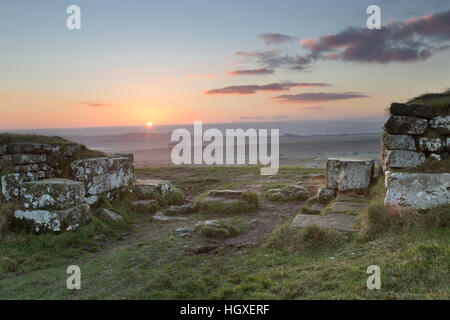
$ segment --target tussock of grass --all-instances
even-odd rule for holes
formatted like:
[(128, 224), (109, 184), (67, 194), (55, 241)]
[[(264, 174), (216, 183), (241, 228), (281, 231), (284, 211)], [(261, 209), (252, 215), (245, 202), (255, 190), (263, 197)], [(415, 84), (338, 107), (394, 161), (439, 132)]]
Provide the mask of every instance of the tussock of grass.
[(398, 209), (391, 207), (378, 204), (370, 207), (362, 223), (361, 233), (372, 237), (380, 235), (384, 233), (393, 231), (394, 232), (405, 231), (418, 226), (422, 226), (428, 228), (446, 227), (450, 225), (450, 205), (445, 205), (426, 210)]
[(194, 201), (193, 206), (193, 210), (201, 214), (216, 214), (231, 215), (236, 214), (249, 213), (253, 212), (257, 210), (259, 206), (259, 202), (257, 194), (254, 192), (250, 191), (243, 193), (238, 201), (229, 202), (215, 201), (205, 201), (206, 194), (201, 195)]
[(233, 237), (239, 234), (239, 230), (233, 225), (230, 223), (221, 221), (216, 224), (212, 225), (202, 225), (198, 227), (196, 231), (201, 235), (207, 238), (218, 239), (224, 239)]
[(266, 247), (285, 251), (291, 253), (311, 249), (332, 248), (336, 248), (344, 243), (347, 235), (335, 230), (321, 228), (317, 226), (308, 226), (310, 227), (300, 229), (292, 227), (289, 220), (289, 223), (285, 223), (276, 227), (268, 239), (265, 245)]

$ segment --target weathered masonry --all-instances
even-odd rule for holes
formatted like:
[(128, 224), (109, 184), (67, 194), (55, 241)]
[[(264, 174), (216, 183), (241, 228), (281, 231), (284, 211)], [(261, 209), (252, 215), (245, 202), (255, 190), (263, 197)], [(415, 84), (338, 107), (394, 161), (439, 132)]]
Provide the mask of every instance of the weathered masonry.
[(91, 214), (90, 207), (102, 198), (111, 199), (130, 189), (134, 179), (133, 156), (128, 154), (107, 155), (90, 150), (83, 146), (73, 143), (51, 144), (27, 143), (11, 143), (0, 145), (1, 198), (2, 202), (17, 202), (19, 207), (14, 214), (14, 218), (33, 232), (74, 230), (90, 221)]
[[(450, 106), (435, 107), (417, 104), (407, 104), (393, 103), (390, 108), (391, 116), (386, 123), (381, 145), (380, 157), (385, 175), (385, 181), (386, 191), (385, 204), (401, 207), (421, 209), (426, 209), (436, 206), (450, 203), (450, 166), (447, 165), (450, 151)], [(436, 167), (440, 168), (435, 173), (432, 169)]]

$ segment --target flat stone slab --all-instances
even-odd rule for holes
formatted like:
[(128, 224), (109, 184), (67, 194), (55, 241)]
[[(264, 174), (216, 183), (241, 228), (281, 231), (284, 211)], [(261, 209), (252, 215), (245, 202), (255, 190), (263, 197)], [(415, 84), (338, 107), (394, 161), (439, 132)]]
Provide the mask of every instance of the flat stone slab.
[(299, 214), (295, 217), (292, 226), (299, 228), (304, 228), (315, 225), (324, 228), (335, 229), (335, 230), (351, 232), (356, 232), (357, 230), (352, 226), (356, 218), (355, 216), (339, 213), (334, 213), (327, 216), (307, 215)]
[(331, 158), (327, 160), (326, 167), (326, 187), (336, 189), (339, 191), (362, 190), (366, 190), (369, 186), (373, 178), (374, 166), (374, 161), (338, 159)]
[(84, 183), (87, 195), (96, 195), (101, 194), (118, 189), (127, 187), (132, 183), (134, 176), (132, 163), (129, 158), (98, 158), (83, 160), (79, 160), (71, 162), (72, 174), (75, 179)]
[(384, 202), (385, 204), (393, 206), (420, 209), (428, 209), (433, 207), (450, 203), (450, 173), (435, 174), (417, 173), (394, 173), (387, 171), (385, 178), (385, 185), (387, 189), (386, 196)]
[(36, 210), (16, 210), (13, 217), (27, 229), (36, 233), (45, 232), (56, 232), (76, 230), (81, 226), (89, 223), (91, 217), (90, 206), (86, 204), (82, 204), (61, 210), (44, 210), (40, 209)]
[(85, 193), (85, 189), (83, 183), (65, 179), (45, 179), (36, 181), (22, 183), (20, 189), (20, 200), (25, 209), (42, 209), (46, 208), (57, 209), (63, 209), (80, 203), (84, 201)]

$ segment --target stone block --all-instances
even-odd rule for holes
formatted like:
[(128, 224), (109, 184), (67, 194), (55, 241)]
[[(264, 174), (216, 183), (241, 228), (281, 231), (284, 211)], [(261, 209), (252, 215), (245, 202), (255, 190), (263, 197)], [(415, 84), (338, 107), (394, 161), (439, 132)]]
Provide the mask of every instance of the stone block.
[(387, 189), (386, 196), (384, 201), (386, 205), (401, 207), (420, 209), (428, 209), (433, 207), (450, 203), (450, 173), (431, 174), (423, 173), (397, 173), (387, 172), (385, 179), (385, 184)]
[(397, 150), (393, 150), (391, 151), (387, 151), (387, 154), (384, 165), (385, 168), (412, 168), (420, 166), (425, 160), (425, 155), (422, 153), (413, 151)]
[(414, 137), (413, 137), (409, 135), (400, 135), (388, 134), (383, 137), (385, 149), (390, 150), (403, 150), (416, 151), (416, 147)]
[(46, 149), (50, 146), (46, 144), (32, 143), (12, 143), (8, 145), (8, 151), (13, 154), (43, 154), (47, 152)]
[(84, 183), (88, 195), (96, 195), (104, 193), (129, 186), (132, 182), (134, 178), (133, 167), (131, 161), (127, 158), (94, 158), (96, 159), (79, 160), (71, 162), (72, 174), (75, 179)]
[(426, 130), (428, 126), (428, 121), (425, 119), (415, 117), (405, 116), (391, 116), (386, 123), (386, 129), (389, 134), (399, 134), (418, 135), (423, 134)]
[(431, 128), (436, 130), (439, 134), (444, 135), (450, 135), (450, 115), (446, 115), (448, 116), (444, 116), (433, 118), (430, 122), (430, 126)]
[(26, 228), (36, 233), (45, 232), (56, 232), (76, 230), (81, 226), (89, 223), (91, 216), (90, 207), (86, 204), (80, 204), (61, 210), (16, 210), (14, 214), (14, 219)]
[(434, 114), (434, 108), (429, 106), (417, 104), (392, 103), (390, 109), (391, 114), (396, 115), (407, 116), (411, 116), (425, 118), (429, 119), (433, 118)]
[(85, 189), (83, 183), (65, 179), (45, 179), (36, 181), (22, 183), (20, 190), (20, 199), (24, 208), (27, 209), (43, 209), (47, 208), (56, 209), (64, 209), (83, 202), (85, 197)]
[(47, 159), (45, 154), (14, 154), (12, 158), (14, 164), (17, 165), (22, 165), (37, 164), (46, 162)]
[(358, 191), (363, 191), (367, 190), (373, 178), (374, 164), (373, 160), (368, 161), (360, 160), (355, 160), (333, 159), (331, 158), (327, 160), (326, 167), (326, 187), (336, 189), (340, 191), (348, 191), (353, 190)]
[(419, 140), (420, 149), (423, 151), (429, 151), (433, 152), (440, 151), (444, 151), (445, 149), (445, 141), (443, 138), (439, 137), (420, 137)]

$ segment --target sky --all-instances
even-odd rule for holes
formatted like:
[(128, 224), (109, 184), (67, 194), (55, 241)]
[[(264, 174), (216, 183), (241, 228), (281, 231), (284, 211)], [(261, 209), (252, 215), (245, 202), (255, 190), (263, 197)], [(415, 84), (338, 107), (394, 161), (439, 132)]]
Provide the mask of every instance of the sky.
[[(1, 0), (0, 5), (0, 130), (145, 125), (148, 121), (157, 124), (187, 124), (199, 119), (207, 123), (250, 121), (352, 119), (379, 119), (385, 116), (385, 109), (394, 101), (406, 101), (414, 96), (427, 92), (438, 92), (450, 87), (448, 68), (450, 60), (450, 0), (357, 0), (296, 0), (227, 0), (129, 1), (107, 0), (63, 0), (41, 1)], [(74, 4), (81, 8), (81, 30), (69, 30), (66, 26), (66, 7)], [(382, 30), (370, 30), (366, 27), (367, 7), (374, 4), (381, 8)]]

